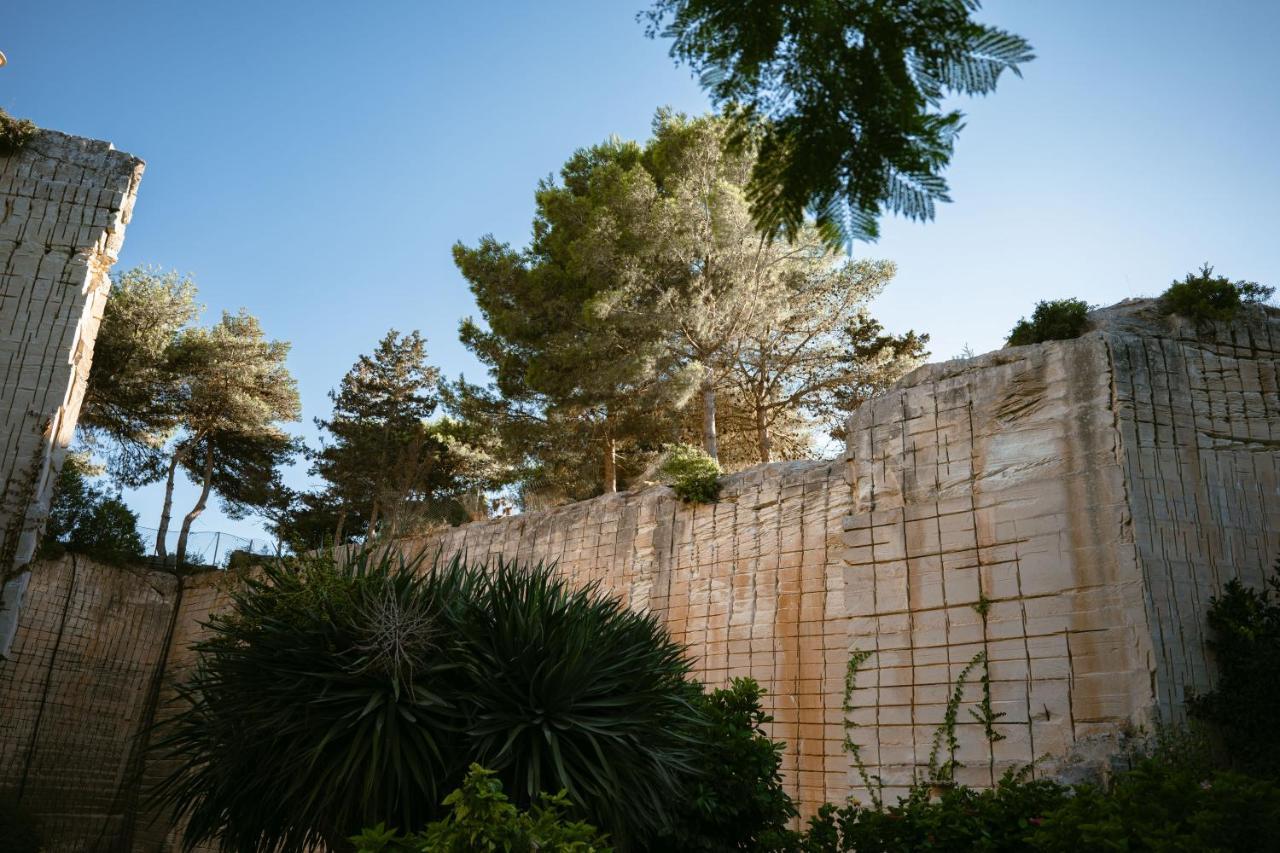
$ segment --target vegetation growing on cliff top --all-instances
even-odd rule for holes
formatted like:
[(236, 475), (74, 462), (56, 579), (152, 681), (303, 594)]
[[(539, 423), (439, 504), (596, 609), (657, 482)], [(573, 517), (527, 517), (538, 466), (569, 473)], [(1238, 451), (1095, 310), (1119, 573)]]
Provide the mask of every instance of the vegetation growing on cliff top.
[(1087, 326), (1087, 316), (1090, 306), (1082, 300), (1073, 298), (1038, 302), (1030, 320), (1023, 318), (1016, 324), (1007, 339), (1008, 346), (1018, 346), (1060, 340), (1071, 340), (1083, 334)]
[(16, 119), (0, 107), (0, 156), (6, 157), (11, 156), (21, 151), (37, 133), (38, 129), (34, 123), (27, 119)]
[(1275, 288), (1244, 280), (1232, 281), (1226, 277), (1214, 275), (1214, 268), (1206, 263), (1196, 273), (1189, 273), (1181, 280), (1175, 280), (1159, 299), (1160, 309), (1167, 314), (1176, 314), (1196, 321), (1231, 320), (1242, 305), (1263, 303), (1275, 293)]

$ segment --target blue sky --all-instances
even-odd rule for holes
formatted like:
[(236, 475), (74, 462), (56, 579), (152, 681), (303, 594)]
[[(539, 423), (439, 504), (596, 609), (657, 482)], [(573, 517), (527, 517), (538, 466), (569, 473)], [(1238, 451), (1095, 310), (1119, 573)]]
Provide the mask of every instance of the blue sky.
[[(299, 382), (305, 416), (298, 433), (314, 441), (311, 419), (328, 413), (327, 390), (389, 328), (421, 330), (445, 374), (482, 375), (456, 338), (457, 323), (474, 310), (466, 285), (450, 262), (450, 245), (489, 233), (518, 245), (528, 239), (534, 185), (578, 148), (614, 135), (643, 139), (658, 105), (703, 112), (709, 104), (686, 70), (673, 65), (664, 42), (645, 39), (634, 2), (446, 3), (230, 2), (216, 4), (13, 0), (0, 20), (0, 46), (10, 61), (0, 72), (0, 106), (44, 126), (110, 141), (149, 163), (120, 265), (155, 264), (193, 274), (210, 317), (244, 306), (260, 317), (269, 335), (293, 342), (290, 365)], [(1011, 325), (1040, 299), (1076, 296), (1101, 304), (1154, 293), (1207, 259), (1229, 276), (1280, 285), (1277, 225), (1280, 52), (1280, 4), (1261, 2), (989, 0), (980, 17), (1028, 37), (1038, 54), (1022, 79), (1007, 78), (993, 97), (962, 103), (969, 118), (949, 174), (954, 201), (929, 225), (889, 220), (880, 242), (856, 251), (897, 261), (900, 275), (874, 308), (889, 329), (929, 332), (935, 358), (998, 347)], [(257, 523), (228, 520), (213, 506), (195, 527), (261, 537)], [(156, 526), (161, 494), (156, 487), (128, 495), (144, 526)], [(183, 483), (176, 502), (180, 514), (194, 502), (195, 489)]]

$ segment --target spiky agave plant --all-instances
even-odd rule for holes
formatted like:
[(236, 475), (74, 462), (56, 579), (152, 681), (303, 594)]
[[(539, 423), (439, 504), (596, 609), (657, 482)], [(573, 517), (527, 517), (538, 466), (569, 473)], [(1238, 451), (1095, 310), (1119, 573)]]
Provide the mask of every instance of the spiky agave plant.
[(271, 564), (232, 592), (232, 608), (209, 619), (210, 637), (194, 645), (199, 659), (193, 677), (181, 688), (182, 710), (164, 724), (157, 748), (178, 766), (155, 794), (186, 821), (185, 842), (189, 845), (216, 839), (224, 851), (296, 851), (321, 843), (332, 848), (361, 827), (381, 822), (414, 829), (436, 815), (441, 801), (467, 767), (459, 736), (465, 726), (464, 710), (456, 700), (460, 674), (453, 610), (470, 597), (466, 586), (475, 579), (459, 559), (427, 566), (384, 550), (357, 554), (341, 566), (329, 557)]
[(564, 790), (593, 822), (609, 830), (623, 847), (641, 846), (666, 824), (692, 773), (691, 760), (703, 724), (690, 702), (695, 689), (685, 680), (689, 667), (683, 648), (672, 642), (655, 617), (631, 611), (593, 585), (574, 589), (544, 564), (529, 568), (501, 561), (475, 587), (462, 627), (467, 689), (469, 751), (476, 762), (495, 771), (522, 806), (534, 802), (540, 793)]

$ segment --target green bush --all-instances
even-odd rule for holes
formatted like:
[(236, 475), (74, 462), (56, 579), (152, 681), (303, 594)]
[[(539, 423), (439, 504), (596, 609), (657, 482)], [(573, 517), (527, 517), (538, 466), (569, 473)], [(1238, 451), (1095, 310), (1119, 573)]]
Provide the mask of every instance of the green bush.
[(899, 803), (878, 808), (850, 804), (839, 807), (827, 804), (812, 818), (798, 848), (806, 853), (892, 853), (923, 850), (954, 851), (1027, 851), (1027, 838), (1039, 822), (1069, 799), (1069, 789), (1047, 780), (1029, 781), (1013, 774), (1006, 774), (993, 789), (980, 791), (962, 786), (944, 788), (940, 797), (932, 799), (928, 785), (918, 785)]
[(1023, 318), (1016, 324), (1007, 339), (1008, 345), (1017, 346), (1041, 343), (1047, 341), (1074, 339), (1083, 334), (1087, 325), (1087, 316), (1090, 306), (1081, 299), (1070, 298), (1038, 302), (1030, 320)]
[(540, 851), (559, 853), (608, 853), (607, 838), (586, 822), (568, 822), (563, 815), (570, 805), (563, 791), (556, 795), (545, 795), (526, 811), (520, 811), (507, 800), (494, 773), (473, 764), (460, 787), (444, 799), (448, 813), (444, 818), (428, 825), (420, 834), (402, 835), (380, 824), (350, 839), (357, 853), (471, 853), (475, 851), (502, 851), (506, 853), (533, 853)]
[(119, 499), (108, 495), (89, 481), (88, 477), (94, 473), (85, 456), (78, 454), (68, 454), (60, 472), (41, 547), (41, 556), (47, 558), (58, 557), (64, 550), (84, 554), (100, 561), (117, 565), (136, 563), (143, 558), (145, 548), (137, 527), (138, 517)]
[(325, 559), (271, 561), (234, 591), (231, 611), (211, 618), (209, 638), (197, 643), (198, 668), (182, 692), (187, 707), (164, 727), (158, 748), (182, 765), (159, 791), (161, 799), (189, 818), (185, 840), (191, 844), (218, 837), (230, 849), (302, 850), (313, 844), (334, 844), (363, 828), (383, 823), (413, 832), (438, 816), (443, 793), (460, 785), (469, 762), (487, 764), (521, 807), (538, 802), (542, 792), (562, 790), (582, 815), (623, 838), (642, 839), (659, 831), (682, 796), (699, 730), (686, 681), (688, 663), (653, 616), (630, 611), (592, 588), (572, 589), (548, 568), (466, 566), (456, 558), (428, 569), (385, 552), (360, 554), (342, 568)]
[(14, 118), (0, 108), (0, 156), (7, 157), (14, 155), (21, 151), (37, 133), (37, 128), (31, 120)]
[(1275, 287), (1264, 287), (1256, 282), (1234, 281), (1222, 275), (1213, 275), (1213, 267), (1205, 263), (1197, 273), (1188, 273), (1179, 283), (1176, 279), (1160, 297), (1160, 310), (1165, 314), (1177, 314), (1193, 320), (1230, 320), (1242, 305), (1251, 305), (1267, 301), (1275, 291)]
[(1229, 320), (1234, 317), (1241, 305), (1264, 302), (1274, 294), (1274, 288), (1242, 280), (1233, 282), (1224, 276), (1214, 276), (1214, 268), (1207, 263), (1196, 273), (1188, 273), (1181, 282), (1175, 280), (1159, 299), (1160, 310), (1166, 314), (1176, 314), (1196, 321)]
[(39, 853), (43, 850), (41, 839), (35, 819), (25, 807), (10, 796), (4, 795), (0, 797), (0, 843), (0, 847), (7, 853)]
[(561, 790), (597, 825), (624, 839), (646, 838), (662, 829), (679, 799), (695, 753), (690, 734), (697, 721), (685, 678), (689, 667), (683, 648), (671, 641), (655, 617), (631, 610), (593, 586), (576, 590), (543, 566), (528, 570), (500, 562), (469, 599), (462, 628), (465, 665), (468, 751), (472, 759), (496, 771), (519, 805), (528, 805), (542, 792)]
[(449, 628), (465, 585), (476, 581), (457, 559), (428, 571), (385, 554), (359, 554), (341, 568), (328, 558), (269, 563), (232, 590), (232, 608), (209, 619), (209, 637), (195, 644), (198, 668), (180, 692), (185, 708), (165, 724), (156, 748), (180, 765), (158, 791), (161, 800), (189, 819), (184, 835), (188, 845), (219, 838), (226, 849), (301, 851), (313, 846), (335, 846), (352, 833), (382, 821), (414, 830), (435, 816), (440, 799), (460, 780), (468, 759), (459, 742), (468, 720), (456, 697), (462, 692), (456, 645)]
[(723, 472), (718, 463), (700, 448), (684, 444), (677, 444), (669, 448), (660, 469), (661, 474), (681, 499), (688, 502), (707, 503), (717, 501), (721, 489), (720, 478)]
[(1280, 842), (1280, 788), (1270, 782), (1231, 773), (1218, 773), (1207, 777), (1180, 763), (1149, 760), (1118, 776), (1108, 788), (1083, 786), (1053, 812), (1049, 813), (1029, 837), (1031, 848), (1048, 853), (1077, 853), (1090, 850), (1145, 851), (1250, 851), (1275, 850)]
[(786, 850), (795, 840), (788, 824), (798, 812), (783, 786), (781, 770), (783, 743), (773, 741), (764, 729), (773, 719), (762, 711), (760, 702), (763, 692), (754, 679), (738, 678), (727, 688), (697, 694), (696, 704), (705, 725), (705, 737), (694, 762), (699, 772), (676, 813), (673, 827), (655, 848), (676, 851)]
[(1217, 664), (1218, 676), (1216, 688), (1207, 694), (1189, 697), (1188, 710), (1193, 718), (1208, 724), (1226, 752), (1227, 760), (1237, 769), (1262, 776), (1280, 779), (1280, 567), (1280, 563), (1261, 591), (1243, 586), (1238, 580), (1230, 580), (1221, 595), (1212, 599), (1208, 614), (1211, 638), (1208, 644)]

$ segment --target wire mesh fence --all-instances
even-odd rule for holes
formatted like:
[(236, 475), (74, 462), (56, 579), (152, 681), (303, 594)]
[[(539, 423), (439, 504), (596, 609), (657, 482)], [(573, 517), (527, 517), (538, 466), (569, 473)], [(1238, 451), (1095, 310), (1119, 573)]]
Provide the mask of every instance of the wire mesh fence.
[[(256, 558), (278, 554), (278, 543), (266, 538), (247, 538), (220, 531), (192, 531), (188, 536), (184, 564), (189, 567), (225, 569), (235, 567), (242, 562), (251, 563)], [(177, 555), (179, 531), (170, 529), (164, 538), (164, 549), (160, 550), (158, 540), (158, 529), (138, 527), (147, 550), (148, 560), (155, 564), (171, 567), (177, 565)]]

